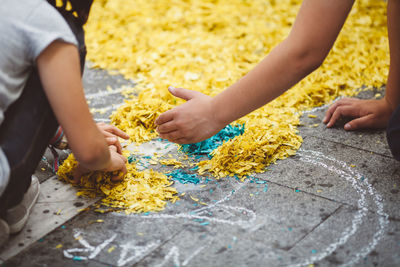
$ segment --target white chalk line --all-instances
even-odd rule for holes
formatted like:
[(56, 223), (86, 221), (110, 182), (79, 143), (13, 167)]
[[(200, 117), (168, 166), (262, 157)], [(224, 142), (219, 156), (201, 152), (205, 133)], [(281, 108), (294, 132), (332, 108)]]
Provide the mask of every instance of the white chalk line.
[[(368, 179), (358, 172), (357, 172), (352, 168), (343, 162), (330, 157), (324, 156), (326, 158), (336, 162), (342, 165), (342, 167), (347, 169), (352, 175), (357, 177), (353, 180), (367, 187), (368, 192), (373, 198), (375, 204), (377, 208), (377, 213), (379, 216), (379, 231), (376, 231), (373, 237), (372, 242), (368, 243), (370, 244), (361, 249), (359, 253), (352, 257), (351, 261), (347, 262), (344, 266), (350, 266), (357, 262), (362, 258), (368, 255), (375, 247), (383, 236), (386, 227), (389, 222), (388, 219), (389, 215), (385, 213), (382, 201), (382, 197), (376, 191), (368, 181)], [(362, 181), (362, 177), (364, 177), (364, 181)], [(366, 210), (368, 205), (364, 207)]]
[[(101, 251), (115, 239), (117, 235), (115, 234), (110, 238), (106, 240), (99, 245), (95, 247), (90, 245), (82, 236), (81, 232), (76, 230), (73, 231), (75, 232), (74, 237), (84, 248), (74, 248), (63, 250), (64, 257), (74, 259), (74, 257), (79, 257), (79, 260), (86, 260), (95, 258)], [(74, 255), (74, 253), (82, 254), (83, 253), (90, 253), (89, 256), (78, 255)]]
[[(300, 160), (314, 164), (323, 167), (329, 171), (336, 172), (339, 176), (344, 178), (351, 183), (352, 187), (360, 194), (360, 198), (358, 204), (359, 209), (352, 220), (352, 226), (343, 231), (341, 236), (336, 243), (332, 243), (322, 252), (315, 256), (305, 260), (300, 263), (290, 266), (301, 266), (308, 265), (323, 259), (332, 253), (341, 245), (347, 242), (348, 239), (355, 233), (362, 222), (362, 218), (366, 215), (368, 205), (365, 200), (365, 195), (367, 191), (362, 188), (359, 182), (363, 176), (359, 173), (354, 171), (345, 162), (326, 156), (319, 152), (308, 150), (304, 150), (300, 149), (298, 153), (301, 157)], [(368, 245), (364, 247), (345, 264), (346, 266), (354, 264), (367, 255), (372, 251), (384, 234), (385, 228), (388, 222), (388, 215), (383, 210), (382, 198), (365, 179), (363, 184), (367, 186), (369, 194), (374, 197), (375, 203), (378, 209), (379, 219), (379, 231), (375, 232), (372, 242)], [(329, 166), (321, 161), (321, 158), (334, 162), (343, 168), (347, 169), (348, 173), (333, 166)], [(302, 153), (309, 153), (312, 155), (307, 155)]]
[[(224, 205), (220, 204), (230, 199), (229, 198), (233, 195), (246, 185), (249, 181), (249, 178), (242, 183), (238, 183), (238, 186), (234, 190), (230, 192), (224, 197), (218, 201), (207, 206), (188, 212), (173, 214), (155, 214), (143, 215), (131, 214), (127, 215), (122, 213), (115, 212), (111, 214), (116, 216), (127, 217), (139, 217), (145, 219), (179, 219), (183, 218), (188, 219), (196, 219), (208, 221), (211, 223), (215, 223), (226, 224), (234, 226), (238, 226), (244, 228), (244, 229), (252, 227), (257, 217), (255, 212), (249, 209), (242, 207)], [(208, 211), (213, 211), (217, 208), (228, 213), (232, 211), (238, 213), (246, 215), (247, 220), (242, 220), (235, 217), (235, 220), (224, 219), (206, 216)], [(205, 216), (201, 214), (206, 213)]]

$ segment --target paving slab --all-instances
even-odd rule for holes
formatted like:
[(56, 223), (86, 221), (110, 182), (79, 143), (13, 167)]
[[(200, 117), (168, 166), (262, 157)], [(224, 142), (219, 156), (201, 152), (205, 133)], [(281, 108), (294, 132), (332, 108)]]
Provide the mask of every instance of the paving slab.
[[(319, 266), (351, 265), (358, 266), (399, 266), (400, 214), (397, 208), (399, 204), (400, 166), (392, 157), (388, 149), (383, 131), (346, 132), (340, 127), (328, 129), (320, 123), (327, 106), (304, 113), (299, 130), (305, 141), (296, 155), (268, 167), (265, 173), (252, 175), (252, 179), (241, 182), (233, 178), (214, 179), (205, 175), (198, 185), (173, 184), (180, 193), (185, 193), (176, 204), (169, 203), (164, 211), (149, 214), (97, 213), (90, 209), (80, 213), (76, 212), (81, 204), (87, 205), (89, 199), (71, 200), (62, 195), (68, 192), (73, 196), (76, 189), (53, 178), (51, 167), (53, 160), (52, 155), (47, 151), (36, 172), (42, 182), (47, 184), (52, 201), (46, 201), (47, 193), (37, 206), (38, 211), (32, 221), (50, 220), (60, 203), (68, 204), (64, 211), (75, 211), (67, 216), (59, 216), (60, 222), (32, 241), (24, 243), (19, 254), (4, 262), (0, 256), (0, 266), (223, 266), (305, 266), (312, 264)], [(127, 81), (117, 75), (109, 75), (106, 71), (86, 69), (84, 79), (85, 89), (90, 107), (95, 109), (94, 118), (98, 121), (108, 121), (108, 116), (123, 100), (122, 92), (125, 86), (134, 86), (133, 81)], [(140, 147), (144, 155), (156, 152), (180, 155), (175, 145), (168, 146), (159, 140)], [(143, 161), (142, 168), (153, 168), (167, 173), (172, 167), (150, 164)], [(361, 92), (360, 98), (373, 97), (377, 92)], [(24, 235), (19, 235), (22, 241), (29, 238)], [(309, 113), (314, 114), (319, 118), (307, 117)]]

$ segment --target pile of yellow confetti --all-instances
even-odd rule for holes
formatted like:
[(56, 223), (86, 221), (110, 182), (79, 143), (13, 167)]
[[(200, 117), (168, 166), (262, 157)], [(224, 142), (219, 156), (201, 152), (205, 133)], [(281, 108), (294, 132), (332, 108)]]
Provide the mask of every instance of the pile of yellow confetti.
[[(211, 96), (216, 95), (251, 70), (268, 52), (288, 35), (300, 6), (301, 0), (154, 0), (95, 0), (86, 30), (88, 57), (96, 67), (120, 73), (137, 82), (138, 96), (133, 96), (112, 115), (112, 123), (130, 134), (132, 141), (140, 143), (156, 137), (154, 121), (159, 114), (183, 102), (169, 95), (167, 91), (168, 86), (182, 87), (203, 92)], [(242, 176), (254, 172), (262, 172), (269, 164), (294, 154), (303, 140), (296, 132), (302, 110), (325, 104), (342, 95), (354, 95), (361, 87), (380, 87), (386, 82), (389, 60), (386, 24), (386, 2), (378, 0), (358, 0), (355, 5), (333, 49), (322, 66), (306, 79), (269, 104), (237, 121), (246, 125), (245, 133), (224, 144), (215, 151), (213, 159), (199, 162), (199, 173), (210, 172), (218, 177), (236, 174)]]
[[(99, 209), (98, 212), (113, 211), (117, 211), (124, 210), (127, 214), (132, 213), (155, 211), (159, 211), (164, 209), (167, 201), (174, 202), (179, 199), (177, 195), (177, 190), (171, 186), (172, 182), (163, 174), (147, 169), (141, 172), (136, 169), (135, 164), (126, 164), (128, 172), (125, 178), (120, 182), (111, 182), (111, 173), (106, 173), (98, 171), (87, 174), (82, 176), (80, 185), (82, 189), (78, 194), (90, 197), (95, 197), (100, 195), (105, 197), (101, 200), (103, 205), (109, 207), (109, 209)], [(78, 164), (71, 153), (60, 167), (57, 174), (67, 182), (71, 182), (71, 170)]]

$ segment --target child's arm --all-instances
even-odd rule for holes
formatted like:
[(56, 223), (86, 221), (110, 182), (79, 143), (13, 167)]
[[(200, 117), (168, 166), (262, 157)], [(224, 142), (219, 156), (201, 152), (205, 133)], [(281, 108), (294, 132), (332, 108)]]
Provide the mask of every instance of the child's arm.
[(62, 42), (56, 41), (51, 44), (41, 53), (37, 59), (37, 64), (41, 81), (48, 99), (58, 121), (63, 128), (68, 139), (69, 144), (75, 156), (84, 169), (91, 170), (103, 170), (112, 171), (117, 170), (126, 171), (125, 166), (125, 158), (117, 152), (117, 148), (114, 145), (108, 146), (105, 138), (94, 122), (85, 99), (80, 73), (80, 69), (78, 52), (76, 46)]
[(227, 124), (266, 104), (283, 93), (321, 65), (334, 43), (342, 27), (353, 4), (354, 0), (342, 0), (338, 1), (326, 0), (304, 0), (291, 32), (287, 39), (274, 48), (269, 55), (250, 72), (236, 83), (212, 99), (197, 92), (181, 89), (172, 89), (171, 93), (189, 101), (161, 115), (156, 122), (161, 137), (179, 143), (191, 143), (203, 140), (213, 135)]
[(324, 119), (323, 122), (327, 123), (327, 127), (332, 127), (341, 116), (345, 116), (354, 117), (355, 119), (345, 124), (344, 129), (347, 130), (354, 130), (362, 128), (382, 128), (386, 127), (392, 113), (400, 103), (400, 0), (389, 0), (387, 9), (388, 19), (388, 30), (390, 53), (390, 64), (389, 75), (386, 88), (386, 94), (384, 98), (380, 100), (361, 100), (353, 98), (348, 98), (342, 99), (333, 104), (328, 110)]

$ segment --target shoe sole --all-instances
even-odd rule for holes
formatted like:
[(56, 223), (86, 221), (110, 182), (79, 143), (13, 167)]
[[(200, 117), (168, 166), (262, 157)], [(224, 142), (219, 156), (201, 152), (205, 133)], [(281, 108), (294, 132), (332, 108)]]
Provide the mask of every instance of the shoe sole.
[(9, 225), (10, 233), (10, 234), (14, 234), (20, 232), (26, 224), (32, 208), (36, 202), (38, 197), (40, 193), (40, 183), (36, 177), (33, 178), (37, 180), (38, 188), (37, 193), (34, 197), (32, 202), (28, 208), (27, 206), (27, 211), (23, 218), (21, 219), (17, 222), (11, 225)]

